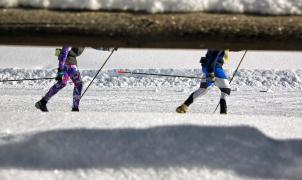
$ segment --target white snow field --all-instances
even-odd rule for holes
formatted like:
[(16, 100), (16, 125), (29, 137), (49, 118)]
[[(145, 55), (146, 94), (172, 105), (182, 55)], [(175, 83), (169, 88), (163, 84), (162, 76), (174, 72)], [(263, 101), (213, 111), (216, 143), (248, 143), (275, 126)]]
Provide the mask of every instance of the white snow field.
[(218, 12), (245, 13), (265, 14), (274, 15), (302, 15), (302, 5), (301, 0), (222, 0), (152, 0), (0, 0), (0, 7), (26, 7), (59, 9), (94, 10), (106, 10), (137, 11), (144, 11), (152, 13), (163, 12), (190, 12), (195, 11)]
[[(229, 115), (212, 114), (219, 99), (219, 91), (215, 87), (205, 96), (195, 101), (188, 114), (176, 114), (175, 109), (199, 86), (199, 80), (192, 79), (150, 76), (121, 75), (116, 72), (120, 69), (137, 72), (172, 74), (196, 76), (200, 75), (198, 59), (206, 51), (119, 49), (113, 56), (82, 99), (79, 113), (70, 112), (72, 100), (72, 83), (50, 100), (48, 106), (50, 113), (41, 113), (33, 106), (47, 91), (55, 81), (51, 80), (0, 83), (0, 180), (43, 179), (47, 180), (110, 179), (170, 179), (233, 180), (301, 179), (302, 175), (302, 95), (301, 84), (302, 69), (301, 52), (248, 52), (245, 60), (232, 83), (232, 94), (229, 100)], [(55, 77), (57, 62), (53, 56), (53, 48), (0, 47), (0, 79), (11, 79)], [(109, 53), (87, 50), (79, 59), (79, 67), (86, 87)], [(228, 74), (232, 74), (244, 51), (231, 54), (231, 63), (226, 65)]]

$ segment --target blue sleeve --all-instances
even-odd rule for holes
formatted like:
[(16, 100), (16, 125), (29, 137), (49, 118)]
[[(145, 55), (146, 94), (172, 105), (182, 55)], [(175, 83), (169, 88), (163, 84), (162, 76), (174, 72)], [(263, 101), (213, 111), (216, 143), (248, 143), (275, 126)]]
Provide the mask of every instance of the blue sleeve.
[(67, 59), (69, 52), (71, 49), (71, 47), (63, 47), (61, 52), (58, 58), (59, 62), (59, 70), (64, 70), (65, 63)]

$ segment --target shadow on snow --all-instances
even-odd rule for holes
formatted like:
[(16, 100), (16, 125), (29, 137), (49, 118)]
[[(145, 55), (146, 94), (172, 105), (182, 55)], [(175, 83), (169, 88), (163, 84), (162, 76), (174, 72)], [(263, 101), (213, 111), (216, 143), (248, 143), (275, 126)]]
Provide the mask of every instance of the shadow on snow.
[(0, 167), (5, 168), (17, 168), (51, 170), (56, 169), (67, 170), (81, 168), (120, 168), (127, 167), (154, 168), (179, 167), (192, 168), (201, 167), (219, 170), (230, 170), (244, 176), (264, 178), (297, 178), (302, 176), (299, 169), (302, 167), (302, 140), (288, 140), (280, 141), (269, 138), (255, 128), (243, 126), (233, 127), (177, 126), (169, 126), (167, 127), (157, 127), (145, 129), (73, 129), (48, 131), (31, 134), (25, 134), (5, 136), (0, 137)]

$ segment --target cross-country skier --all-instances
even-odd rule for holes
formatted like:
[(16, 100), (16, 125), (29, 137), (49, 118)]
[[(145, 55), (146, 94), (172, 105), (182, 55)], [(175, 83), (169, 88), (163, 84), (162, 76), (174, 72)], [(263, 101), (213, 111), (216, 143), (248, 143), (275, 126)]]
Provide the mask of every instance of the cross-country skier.
[[(46, 105), (47, 103), (50, 99), (52, 97), (62, 89), (65, 87), (70, 77), (74, 84), (73, 97), (73, 102), (72, 111), (79, 111), (79, 106), (81, 95), (83, 84), (79, 70), (78, 71), (77, 61), (76, 57), (81, 55), (83, 52), (85, 48), (81, 47), (62, 47), (64, 48), (60, 49), (58, 54), (59, 65), (56, 77), (57, 83), (53, 85), (43, 98), (35, 104), (35, 107), (39, 109), (43, 112), (47, 112), (48, 110)], [(112, 49), (106, 48), (98, 48), (97, 50), (110, 50)]]
[(230, 94), (231, 91), (229, 82), (227, 77), (222, 67), (226, 58), (228, 58), (229, 51), (227, 50), (208, 50), (206, 54), (206, 57), (202, 57), (200, 61), (202, 68), (203, 73), (204, 73), (206, 78), (201, 80), (200, 87), (200, 88), (191, 94), (188, 98), (181, 106), (177, 107), (176, 112), (181, 113), (185, 113), (188, 111), (188, 107), (192, 104), (197, 97), (204, 95), (208, 92), (210, 87), (214, 84), (219, 88), (221, 92), (220, 103), (220, 114), (227, 114), (227, 99)]

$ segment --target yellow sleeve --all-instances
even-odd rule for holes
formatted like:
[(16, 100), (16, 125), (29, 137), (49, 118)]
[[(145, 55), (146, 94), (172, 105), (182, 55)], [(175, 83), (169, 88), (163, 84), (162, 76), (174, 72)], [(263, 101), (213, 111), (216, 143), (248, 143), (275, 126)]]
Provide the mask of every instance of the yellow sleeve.
[(225, 50), (224, 61), (225, 63), (229, 63), (230, 59), (229, 53), (229, 49), (227, 49)]

